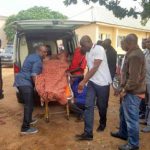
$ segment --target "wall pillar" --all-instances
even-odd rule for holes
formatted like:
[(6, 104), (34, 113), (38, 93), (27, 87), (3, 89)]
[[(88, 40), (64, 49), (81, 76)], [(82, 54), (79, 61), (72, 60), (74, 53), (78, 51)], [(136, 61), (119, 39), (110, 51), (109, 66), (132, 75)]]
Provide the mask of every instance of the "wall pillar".
[(114, 28), (114, 30), (112, 38), (112, 45), (117, 51), (117, 40), (119, 31), (118, 28)]
[(96, 32), (95, 37), (95, 42), (96, 44), (99, 39), (100, 30), (99, 29), (99, 25), (96, 24), (95, 30), (96, 30), (95, 34)]

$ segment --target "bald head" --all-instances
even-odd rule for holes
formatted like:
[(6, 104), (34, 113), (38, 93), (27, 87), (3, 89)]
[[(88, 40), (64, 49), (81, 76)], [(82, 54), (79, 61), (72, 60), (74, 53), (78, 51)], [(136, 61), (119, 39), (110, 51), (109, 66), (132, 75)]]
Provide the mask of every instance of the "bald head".
[(47, 55), (47, 50), (46, 46), (42, 45), (40, 45), (37, 47), (37, 51), (38, 55), (42, 57), (43, 58), (45, 58)]
[(105, 39), (104, 41), (104, 45), (105, 44), (109, 46), (111, 45), (111, 40), (109, 39)]
[(125, 39), (126, 44), (127, 48), (128, 51), (138, 48), (138, 38), (136, 34), (128, 34)]
[(98, 40), (97, 42), (97, 46), (98, 45), (102, 46), (103, 42), (102, 40)]
[(103, 43), (104, 48), (106, 49), (110, 47), (111, 45), (111, 40), (109, 39), (105, 39)]
[(136, 34), (128, 34), (125, 39), (126, 43), (129, 44), (133, 44), (137, 45), (138, 43), (138, 38)]
[(88, 51), (90, 51), (90, 49), (91, 49), (93, 44), (91, 38), (87, 35), (86, 35), (82, 37), (80, 41), (81, 49), (82, 52), (84, 53)]
[(83, 44), (87, 42), (88, 43), (92, 43), (92, 42), (91, 38), (87, 35), (86, 35), (82, 37), (80, 41), (80, 44)]

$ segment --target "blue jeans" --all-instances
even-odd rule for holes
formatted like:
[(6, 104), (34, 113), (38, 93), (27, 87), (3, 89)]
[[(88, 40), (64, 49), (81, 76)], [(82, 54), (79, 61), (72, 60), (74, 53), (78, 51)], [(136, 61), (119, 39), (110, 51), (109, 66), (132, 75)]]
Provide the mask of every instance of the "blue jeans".
[(85, 116), (84, 124), (85, 122), (84, 132), (88, 134), (93, 135), (93, 130), (94, 114), (95, 98), (96, 96), (97, 98), (97, 104), (99, 112), (100, 118), (100, 124), (104, 126), (106, 126), (107, 117), (106, 119), (108, 103), (109, 97), (110, 85), (104, 86), (100, 86), (96, 84), (91, 81), (89, 81), (87, 87), (87, 92), (85, 105), (84, 118)]
[(120, 119), (120, 127), (119, 131), (120, 135), (126, 138), (128, 138), (128, 144), (132, 146), (139, 146), (139, 112), (140, 100), (137, 96), (130, 94), (126, 94), (126, 96), (124, 98), (120, 107), (121, 114)]

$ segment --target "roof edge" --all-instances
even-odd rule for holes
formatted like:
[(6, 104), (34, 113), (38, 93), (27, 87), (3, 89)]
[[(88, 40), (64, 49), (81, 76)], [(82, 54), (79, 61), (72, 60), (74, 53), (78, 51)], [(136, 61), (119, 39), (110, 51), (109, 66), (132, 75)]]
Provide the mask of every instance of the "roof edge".
[(145, 29), (137, 28), (135, 26), (135, 28), (127, 26), (119, 25), (108, 23), (97, 21), (95, 21), (91, 23), (102, 24), (103, 25), (115, 27), (114, 26), (116, 27), (123, 28), (131, 30), (135, 30), (138, 31), (136, 30), (141, 31), (150, 32), (150, 28), (149, 30)]

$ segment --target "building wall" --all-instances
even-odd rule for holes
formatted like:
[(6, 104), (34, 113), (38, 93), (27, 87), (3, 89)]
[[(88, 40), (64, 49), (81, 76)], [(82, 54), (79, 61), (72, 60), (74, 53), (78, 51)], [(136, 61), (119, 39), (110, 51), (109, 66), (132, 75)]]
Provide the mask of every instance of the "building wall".
[(89, 35), (94, 43), (96, 42), (97, 36), (96, 38), (97, 30), (97, 25), (95, 24), (92, 24), (88, 25), (81, 27), (76, 30), (76, 34), (78, 38), (78, 41), (80, 41), (81, 37), (85, 35)]
[(116, 36), (117, 32), (115, 27), (109, 27), (102, 25), (98, 25), (99, 27), (99, 39), (101, 40), (105, 40), (106, 38), (110, 38), (112, 42), (112, 46), (116, 48), (116, 40), (117, 34)]
[(2, 16), (0, 16), (0, 38), (2, 42), (2, 44), (1, 48), (4, 48), (6, 46), (7, 42), (6, 34), (5, 34), (4, 30), (5, 22), (7, 18)]
[[(143, 31), (132, 30), (124, 29), (118, 29), (119, 31), (118, 32), (119, 34), (118, 35), (122, 36), (126, 36), (127, 34), (132, 33), (136, 34), (138, 37), (138, 43), (141, 48), (142, 39), (146, 38), (147, 37), (147, 33)], [(121, 48), (119, 47), (117, 47), (118, 51), (122, 52), (121, 51)]]
[(85, 26), (82, 27), (77, 30), (76, 31), (76, 32), (78, 36), (80, 41), (81, 36), (86, 34), (90, 36), (93, 42), (96, 43), (98, 39), (99, 40), (105, 40), (106, 38), (110, 38), (112, 41), (112, 46), (116, 49), (118, 54), (124, 54), (124, 51), (121, 50), (120, 43), (120, 39), (124, 37), (125, 36), (130, 33), (135, 33), (138, 37), (139, 41), (139, 45), (141, 48), (141, 45), (142, 39), (150, 36), (150, 32), (139, 31), (131, 29), (122, 28), (122, 27), (113, 26), (97, 24), (95, 24), (97, 23)]

